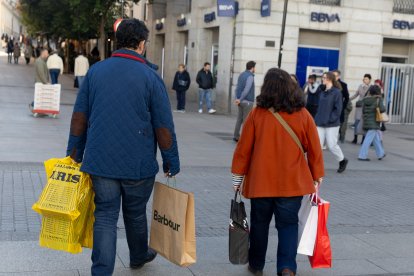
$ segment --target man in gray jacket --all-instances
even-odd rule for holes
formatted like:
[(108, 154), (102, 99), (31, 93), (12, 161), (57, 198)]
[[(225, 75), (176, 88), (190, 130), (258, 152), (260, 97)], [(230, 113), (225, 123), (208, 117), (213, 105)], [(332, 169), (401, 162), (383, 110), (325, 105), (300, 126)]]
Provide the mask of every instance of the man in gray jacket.
[(254, 104), (255, 94), (255, 89), (254, 78), (255, 68), (256, 62), (252, 61), (248, 61), (246, 65), (246, 71), (245, 71), (239, 75), (236, 91), (236, 98), (235, 103), (238, 107), (238, 116), (235, 128), (233, 141), (238, 142), (240, 135), (240, 130), (243, 123), (252, 109)]

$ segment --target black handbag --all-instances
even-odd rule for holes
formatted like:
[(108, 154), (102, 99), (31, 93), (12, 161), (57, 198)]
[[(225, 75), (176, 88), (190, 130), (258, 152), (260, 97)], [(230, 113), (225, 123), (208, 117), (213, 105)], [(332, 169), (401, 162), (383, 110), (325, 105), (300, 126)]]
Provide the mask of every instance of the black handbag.
[[(244, 204), (241, 198), (240, 192), (238, 190), (235, 194), (235, 198), (231, 202), (230, 218), (229, 231), (229, 259), (232, 264), (244, 264), (248, 263), (249, 239), (249, 228)], [(239, 197), (239, 201), (237, 201), (237, 197)]]

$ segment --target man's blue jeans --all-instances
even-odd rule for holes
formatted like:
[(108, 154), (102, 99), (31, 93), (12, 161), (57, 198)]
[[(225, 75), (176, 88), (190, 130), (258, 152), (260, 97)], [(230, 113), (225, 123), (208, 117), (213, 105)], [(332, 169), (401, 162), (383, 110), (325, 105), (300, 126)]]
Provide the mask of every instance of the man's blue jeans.
[(79, 76), (75, 77), (78, 79), (78, 85), (79, 89), (80, 89), (82, 85), (85, 78), (85, 76)]
[(49, 72), (50, 72), (51, 80), (51, 84), (58, 84), (58, 78), (60, 74), (60, 69), (50, 69)]
[(117, 231), (117, 223), (119, 215), (121, 200), (127, 240), (130, 253), (130, 263), (135, 264), (140, 264), (146, 259), (148, 250), (148, 239), (146, 209), (146, 205), (149, 199), (153, 189), (155, 177), (139, 180), (121, 180), (92, 176), (93, 187), (95, 192), (95, 216), (92, 261), (93, 263), (91, 271), (92, 275), (97, 275), (101, 276), (112, 275), (114, 268), (116, 253)]
[(269, 225), (273, 216), (275, 216), (276, 226), (278, 233), (277, 264), (277, 273), (281, 272), (287, 268), (296, 273), (297, 267), (296, 260), (298, 241), (298, 214), (301, 204), (302, 196), (296, 197), (261, 198), (255, 198), (251, 199), (251, 221), (250, 238), (249, 261), (249, 265), (256, 270), (263, 270), (265, 263), (266, 253), (268, 245)]
[(368, 152), (371, 145), (372, 144), (373, 144), (376, 152), (377, 157), (380, 158), (384, 157), (385, 153), (384, 150), (378, 130), (371, 129), (373, 130), (367, 130), (364, 141), (360, 149), (358, 158), (363, 159), (367, 159), (368, 157)]
[(203, 109), (203, 100), (205, 97), (206, 101), (207, 108), (208, 110), (212, 109), (212, 89), (201, 89), (200, 87), (199, 92), (199, 109)]

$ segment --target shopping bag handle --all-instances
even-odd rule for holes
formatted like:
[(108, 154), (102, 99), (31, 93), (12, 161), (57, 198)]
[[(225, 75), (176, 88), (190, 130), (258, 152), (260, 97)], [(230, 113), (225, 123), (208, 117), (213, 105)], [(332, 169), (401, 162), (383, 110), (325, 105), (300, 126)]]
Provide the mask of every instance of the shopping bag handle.
[[(176, 177), (174, 176), (172, 177), (167, 177), (167, 181), (166, 182), (168, 183), (166, 183), (168, 186), (176, 188), (177, 186), (176, 181)], [(170, 179), (173, 179), (172, 184), (170, 183)]]
[(237, 202), (237, 197), (239, 196), (240, 201), (239, 202), (243, 201), (241, 199), (241, 195), (240, 190), (237, 190), (235, 193), (234, 202)]

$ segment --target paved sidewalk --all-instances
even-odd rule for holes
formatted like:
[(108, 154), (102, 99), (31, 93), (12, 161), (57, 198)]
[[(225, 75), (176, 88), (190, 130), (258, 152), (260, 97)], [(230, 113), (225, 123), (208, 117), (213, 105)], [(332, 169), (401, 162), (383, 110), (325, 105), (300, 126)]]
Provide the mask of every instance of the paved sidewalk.
[[(376, 160), (371, 150), (372, 162), (360, 162), (356, 160), (359, 147), (348, 143), (342, 145), (345, 154), (350, 160), (349, 169), (341, 176), (336, 173), (337, 163), (329, 153), (325, 154), (327, 174), (321, 195), (332, 203), (329, 224), (334, 261), (332, 269), (311, 270), (307, 260), (303, 255), (298, 257), (298, 275), (414, 275), (414, 204), (412, 198), (414, 191), (414, 126), (390, 126), (383, 139), (388, 156), (382, 161)], [(71, 75), (60, 77), (63, 84), (61, 113), (58, 119), (32, 117), (27, 107), (33, 96), (33, 66), (7, 65), (4, 56), (0, 58), (0, 275), (89, 275), (90, 249), (76, 255), (39, 248), (37, 242), (41, 219), (31, 209), (31, 205), (36, 201), (45, 183), (45, 177), (42, 162), (48, 158), (64, 156), (71, 113), (76, 95)], [(198, 263), (190, 268), (180, 268), (169, 263), (161, 257), (141, 270), (133, 271), (128, 269), (128, 252), (121, 218), (119, 222), (117, 262), (115, 275), (248, 275), (245, 266), (234, 266), (228, 263), (227, 248), (227, 225), (230, 201), (232, 194), (229, 171), (235, 144), (231, 141), (235, 118), (227, 116), (188, 113), (184, 114), (174, 114), (182, 163), (182, 172), (177, 178), (178, 187), (195, 193), (196, 212)], [(272, 228), (269, 246), (265, 275), (274, 275), (277, 240), (276, 231)], [(351, 140), (351, 129), (347, 140)]]

